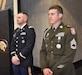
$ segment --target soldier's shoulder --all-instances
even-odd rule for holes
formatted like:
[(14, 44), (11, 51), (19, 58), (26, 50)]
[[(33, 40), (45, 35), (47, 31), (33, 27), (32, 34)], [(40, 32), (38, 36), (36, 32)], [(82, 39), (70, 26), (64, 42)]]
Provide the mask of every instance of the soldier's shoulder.
[(27, 28), (27, 30), (34, 30), (34, 27), (31, 25), (30, 24)]
[(17, 28), (13, 31), (15, 32), (19, 30), (19, 28)]
[(35, 28), (31, 25), (29, 25), (28, 28), (30, 29)]
[(65, 24), (66, 28), (71, 29), (77, 29), (71, 25), (66, 25)]
[(65, 25), (66, 28), (71, 28), (71, 25)]
[(70, 31), (72, 35), (75, 35), (76, 33), (76, 28), (70, 25), (66, 25), (66, 26), (69, 31), (69, 33)]
[(29, 25), (27, 29), (27, 32), (28, 30), (31, 34), (31, 32), (35, 32), (35, 30), (34, 26), (30, 25)]
[(17, 28), (14, 30), (18, 30), (20, 28)]
[(65, 25), (65, 30), (68, 31), (66, 30), (70, 31), (71, 28), (74, 28), (70, 25)]
[(45, 29), (44, 32), (45, 32), (49, 31), (51, 27), (49, 27)]

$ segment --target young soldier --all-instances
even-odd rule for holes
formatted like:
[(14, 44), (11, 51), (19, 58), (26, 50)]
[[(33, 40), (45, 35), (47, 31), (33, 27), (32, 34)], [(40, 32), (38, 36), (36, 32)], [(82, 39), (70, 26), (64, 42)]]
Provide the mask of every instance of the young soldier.
[(44, 35), (42, 46), (40, 53), (40, 58), (41, 68), (43, 72), (44, 75), (75, 75), (75, 71), (73, 63), (73, 61), (76, 51), (77, 46), (76, 43), (77, 43), (76, 34), (75, 28), (69, 27), (70, 26), (65, 26), (63, 22), (62, 21), (63, 14), (63, 10), (60, 6), (56, 5), (54, 5), (50, 7), (48, 13), (49, 22), (51, 23), (51, 27), (45, 30)]

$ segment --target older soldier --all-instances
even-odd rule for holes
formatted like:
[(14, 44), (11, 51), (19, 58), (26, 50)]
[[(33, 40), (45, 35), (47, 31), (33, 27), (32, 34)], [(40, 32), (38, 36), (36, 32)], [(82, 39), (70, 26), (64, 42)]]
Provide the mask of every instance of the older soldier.
[(50, 7), (48, 13), (49, 22), (51, 23), (51, 27), (46, 29), (44, 33), (44, 36), (42, 46), (40, 53), (40, 58), (41, 68), (43, 72), (44, 75), (75, 75), (75, 71), (73, 63), (73, 61), (76, 51), (77, 46), (76, 45), (77, 41), (76, 40), (76, 33), (75, 28), (73, 28), (67, 25), (64, 25), (62, 21), (63, 11), (61, 7), (57, 5), (54, 5)]
[(33, 75), (31, 74), (32, 72), (31, 71), (33, 70), (31, 69), (33, 65), (33, 58), (32, 51), (34, 46), (35, 40), (35, 33), (34, 28), (33, 28), (30, 26), (29, 26), (26, 24), (28, 19), (28, 14), (24, 12), (20, 12), (17, 16), (17, 22), (20, 27), (15, 30), (12, 40), (11, 47), (11, 55), (12, 57), (11, 58), (12, 64), (14, 75)]

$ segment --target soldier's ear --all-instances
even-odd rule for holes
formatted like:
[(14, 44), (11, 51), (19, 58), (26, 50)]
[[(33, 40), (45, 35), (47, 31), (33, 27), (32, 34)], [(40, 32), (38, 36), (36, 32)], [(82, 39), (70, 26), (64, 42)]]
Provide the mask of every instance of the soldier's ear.
[(59, 18), (62, 18), (63, 14), (59, 13)]

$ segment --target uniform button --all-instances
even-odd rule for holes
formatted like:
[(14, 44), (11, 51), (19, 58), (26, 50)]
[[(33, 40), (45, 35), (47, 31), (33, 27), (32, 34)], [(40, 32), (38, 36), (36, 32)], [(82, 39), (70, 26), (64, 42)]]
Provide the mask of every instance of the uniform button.
[(53, 41), (50, 42), (53, 43)]
[(15, 46), (18, 47), (18, 45)]
[(53, 54), (53, 51), (51, 51), (51, 54)]
[(45, 46), (48, 47), (47, 43)]
[(24, 39), (24, 37), (21, 38)]
[(18, 49), (15, 50), (18, 51)]
[(63, 26), (60, 26), (60, 28), (63, 28)]
[(15, 38), (18, 39), (18, 37)]
[(50, 47), (53, 48), (53, 46)]
[(25, 43), (25, 40), (22, 40), (22, 43)]

